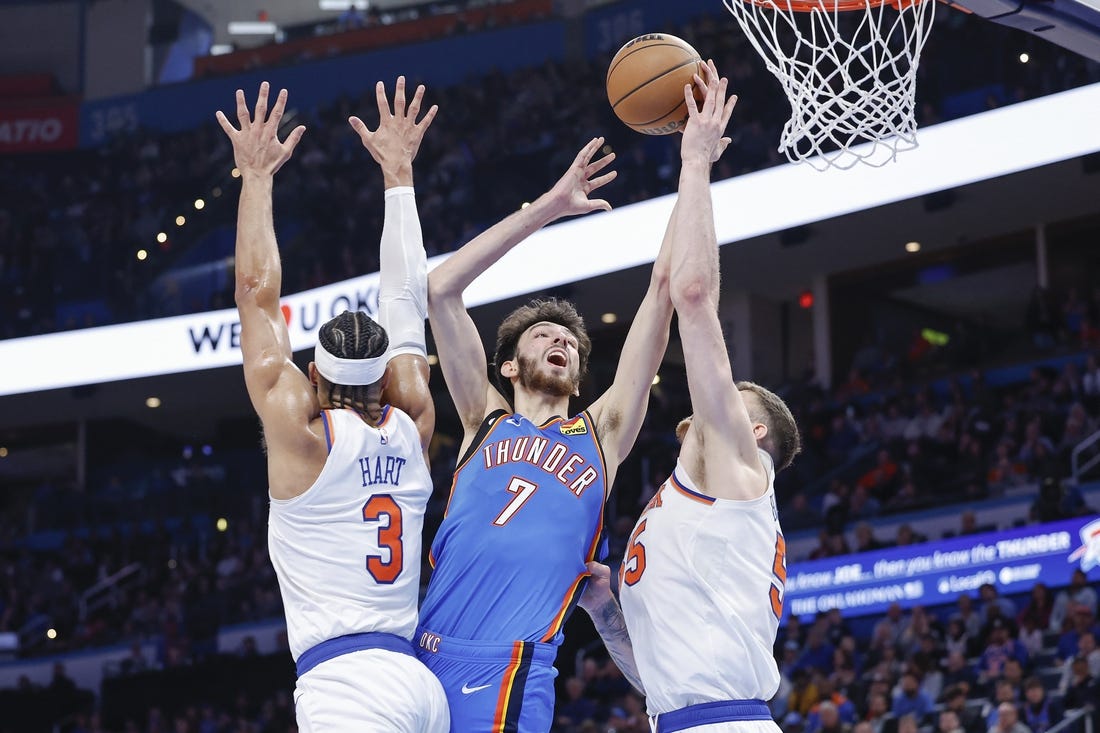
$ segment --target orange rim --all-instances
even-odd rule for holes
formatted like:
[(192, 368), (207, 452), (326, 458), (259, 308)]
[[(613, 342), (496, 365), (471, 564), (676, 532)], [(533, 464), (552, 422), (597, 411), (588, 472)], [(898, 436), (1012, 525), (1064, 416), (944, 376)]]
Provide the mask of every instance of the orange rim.
[(772, 10), (806, 13), (814, 11), (837, 12), (844, 12), (862, 10), (888, 4), (896, 10), (912, 8), (925, 0), (743, 0), (748, 3)]

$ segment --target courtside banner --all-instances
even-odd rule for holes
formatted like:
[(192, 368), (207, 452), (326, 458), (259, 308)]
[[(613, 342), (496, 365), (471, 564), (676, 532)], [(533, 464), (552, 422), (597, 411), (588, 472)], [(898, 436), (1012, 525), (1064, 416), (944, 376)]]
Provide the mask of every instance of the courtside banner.
[(784, 599), (784, 620), (792, 614), (802, 617), (838, 607), (846, 617), (882, 614), (895, 601), (904, 608), (953, 604), (961, 594), (976, 596), (980, 585), (992, 583), (1002, 595), (1026, 593), (1039, 581), (1051, 587), (1067, 585), (1074, 570), (1081, 569), (1093, 583), (1100, 578), (1100, 516), (1095, 515), (1064, 521), (1030, 526), (829, 559), (789, 564)]

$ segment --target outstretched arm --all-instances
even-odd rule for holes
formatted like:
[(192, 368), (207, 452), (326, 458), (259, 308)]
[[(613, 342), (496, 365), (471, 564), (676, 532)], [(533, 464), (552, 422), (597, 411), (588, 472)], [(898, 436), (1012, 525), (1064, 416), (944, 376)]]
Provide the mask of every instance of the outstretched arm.
[[(669, 220), (661, 247), (654, 264), (648, 289), (630, 327), (620, 356), (612, 387), (593, 404), (591, 411), (598, 424), (607, 460), (610, 486), (617, 467), (632, 449), (645, 418), (652, 382), (661, 364), (667, 347), (673, 309), (669, 291), (673, 242), (682, 236), (677, 229), (684, 216), (679, 196)], [(713, 159), (717, 160), (731, 140), (722, 137), (713, 151)], [(693, 108), (696, 103), (692, 99), (689, 103)]]
[(597, 175), (615, 159), (613, 153), (592, 161), (604, 138), (595, 138), (580, 151), (569, 169), (553, 188), (528, 206), (512, 214), (465, 245), (432, 271), (428, 277), (429, 315), (443, 373), (453, 401), (465, 428), (464, 450), (487, 413), (498, 408), (508, 408), (507, 401), (489, 384), (485, 351), (475, 325), (465, 309), (461, 294), (477, 277), (518, 244), (540, 228), (562, 217), (610, 209), (610, 203), (600, 199), (588, 199), (589, 194), (614, 179), (615, 171)]
[(637, 667), (632, 645), (623, 614), (610, 589), (610, 568), (598, 562), (588, 562), (587, 567), (591, 575), (578, 603), (589, 615), (607, 650), (612, 659), (630, 683), (644, 696), (645, 692)]
[(405, 411), (417, 425), (423, 449), (426, 453), (434, 430), (435, 410), (430, 390), (424, 324), (427, 314), (427, 275), (426, 254), (415, 200), (412, 165), (424, 136), (439, 109), (434, 104), (418, 122), (425, 89), (420, 85), (406, 108), (405, 78), (401, 75), (396, 81), (392, 113), (383, 82), (376, 83), (376, 98), (379, 114), (379, 127), (371, 132), (359, 117), (349, 117), (349, 122), (382, 170), (385, 188), (385, 215), (380, 247), (379, 321), (389, 336), (390, 361), (387, 367), (388, 379), (383, 401)]
[[(696, 84), (706, 87), (706, 97), (701, 110), (689, 101), (689, 119), (683, 135), (681, 154), (683, 160), (679, 185), (679, 206), (675, 214), (677, 235), (673, 244), (671, 294), (677, 313), (694, 416), (681, 454), (690, 464), (703, 465), (708, 476), (723, 476), (722, 482), (707, 482), (703, 476), (694, 477), (712, 497), (740, 499), (756, 498), (766, 491), (765, 471), (759, 459), (753, 425), (741, 394), (735, 385), (718, 315), (718, 253), (709, 184), (711, 165), (737, 98), (726, 99), (727, 79), (720, 79), (711, 61), (707, 68), (707, 83), (696, 77)], [(685, 87), (685, 99), (693, 100), (691, 87)], [(702, 461), (691, 461), (692, 454)]]
[(274, 175), (291, 156), (305, 129), (299, 125), (282, 143), (278, 139), (278, 129), (285, 109), (287, 91), (281, 90), (269, 117), (267, 108), (269, 85), (264, 81), (259, 91), (254, 116), (250, 117), (243, 90), (236, 91), (237, 118), (241, 129), (236, 129), (220, 110), (215, 116), (232, 143), (236, 165), (242, 174), (235, 251), (235, 298), (241, 322), (241, 343), (246, 385), (250, 399), (263, 424), (268, 445), (293, 450), (296, 440), (307, 441), (303, 428), (318, 411), (314, 394), (307, 378), (293, 362), (287, 326), (280, 310), (281, 266), (273, 225), (272, 192)]

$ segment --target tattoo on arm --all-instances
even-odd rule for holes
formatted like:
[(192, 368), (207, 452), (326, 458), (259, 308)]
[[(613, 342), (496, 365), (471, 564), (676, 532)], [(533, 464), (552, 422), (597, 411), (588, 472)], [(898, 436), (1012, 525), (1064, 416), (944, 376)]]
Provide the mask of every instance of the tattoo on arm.
[(632, 645), (621, 609), (612, 597), (603, 605), (589, 614), (611, 657), (627, 679), (640, 693), (645, 694), (635, 660)]

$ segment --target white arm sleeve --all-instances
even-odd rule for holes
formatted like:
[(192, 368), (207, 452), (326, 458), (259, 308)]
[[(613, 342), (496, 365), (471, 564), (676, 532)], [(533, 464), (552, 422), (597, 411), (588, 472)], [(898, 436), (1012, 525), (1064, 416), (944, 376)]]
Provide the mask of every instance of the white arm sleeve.
[(389, 336), (389, 358), (402, 354), (417, 354), (426, 357), (425, 322), (427, 315), (427, 270), (426, 257), (413, 186), (393, 187), (385, 191), (385, 210), (380, 252), (379, 322)]

